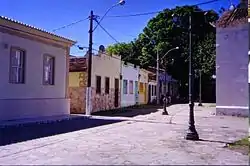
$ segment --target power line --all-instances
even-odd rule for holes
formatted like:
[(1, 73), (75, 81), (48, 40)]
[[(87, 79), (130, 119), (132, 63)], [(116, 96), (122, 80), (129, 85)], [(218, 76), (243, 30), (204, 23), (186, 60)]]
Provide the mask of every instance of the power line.
[(79, 23), (84, 21), (88, 19), (88, 16), (87, 18), (74, 22), (63, 26), (55, 29), (51, 31), (55, 32), (55, 31), (63, 29), (71, 26)]
[(115, 42), (119, 43), (118, 40), (117, 40), (103, 27), (95, 18), (95, 20), (100, 27), (102, 28), (105, 33), (109, 35), (109, 37), (111, 37)]
[[(124, 15), (109, 16), (107, 16), (105, 17), (114, 18), (129, 17), (143, 16), (148, 15), (150, 15), (157, 14), (161, 12), (162, 12), (162, 10), (160, 11), (149, 12), (141, 13), (134, 14)], [(222, 1), (220, 0), (209, 0), (211, 1), (202, 2), (197, 4), (191, 5), (189, 6), (199, 6), (208, 4), (213, 3), (218, 1)]]

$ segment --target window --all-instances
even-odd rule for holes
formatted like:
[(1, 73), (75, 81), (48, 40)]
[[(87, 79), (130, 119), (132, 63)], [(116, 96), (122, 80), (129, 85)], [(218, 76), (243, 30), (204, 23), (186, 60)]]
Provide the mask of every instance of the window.
[(46, 85), (54, 85), (54, 78), (55, 62), (55, 58), (49, 55), (44, 55), (43, 71), (43, 84)]
[(141, 81), (139, 84), (139, 92), (142, 93), (144, 92), (144, 85)]
[(96, 93), (100, 94), (101, 92), (101, 76), (96, 76)]
[(127, 80), (123, 80), (123, 94), (127, 94), (127, 84), (128, 84)]
[(105, 77), (105, 93), (108, 94), (109, 94), (110, 85), (110, 81), (109, 77)]
[(133, 80), (129, 81), (129, 93), (132, 94), (133, 94), (133, 81), (131, 81)]
[(17, 84), (22, 84), (24, 83), (25, 73), (25, 52), (22, 50), (14, 48), (11, 48), (10, 63), (10, 74), (9, 78), (10, 83)]

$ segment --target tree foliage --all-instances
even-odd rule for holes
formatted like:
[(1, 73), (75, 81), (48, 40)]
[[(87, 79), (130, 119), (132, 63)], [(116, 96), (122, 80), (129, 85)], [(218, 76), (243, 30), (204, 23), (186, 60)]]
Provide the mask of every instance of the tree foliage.
[[(218, 14), (213, 11), (211, 11), (204, 15), (205, 11), (196, 6), (183, 6), (181, 7), (177, 7), (173, 9), (166, 9), (150, 20), (147, 25), (143, 30), (143, 32), (139, 34), (137, 39), (129, 43), (120, 43), (107, 47), (107, 52), (112, 53), (121, 54), (122, 59), (141, 66), (145, 68), (149, 66), (156, 66), (157, 49), (160, 58), (170, 49), (179, 46), (179, 50), (172, 51), (164, 59), (167, 65), (168, 71), (174, 78), (180, 81), (182, 85), (188, 84), (188, 68), (189, 46), (189, 18), (190, 12), (192, 17), (192, 48), (193, 66), (196, 72), (197, 69), (202, 70), (202, 73), (209, 77), (215, 73), (215, 28), (210, 25), (210, 22), (215, 22), (218, 18)], [(174, 62), (171, 63), (173, 58)]]

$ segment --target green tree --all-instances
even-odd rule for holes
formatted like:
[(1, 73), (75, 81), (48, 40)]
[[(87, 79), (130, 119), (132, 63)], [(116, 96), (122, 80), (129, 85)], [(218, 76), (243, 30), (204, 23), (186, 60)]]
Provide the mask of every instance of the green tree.
[[(218, 18), (218, 14), (213, 11), (211, 11), (204, 16), (204, 11), (196, 6), (184, 6), (180, 7), (177, 7), (173, 9), (165, 9), (149, 21), (141, 34), (139, 34), (137, 39), (130, 43), (125, 43), (130, 46), (128, 50), (123, 43), (111, 46), (109, 46), (122, 55), (122, 58), (128, 57), (126, 60), (140, 65), (145, 68), (149, 66), (156, 66), (156, 62), (157, 50), (158, 50), (160, 58), (170, 49), (178, 46), (181, 49), (173, 51), (166, 57), (165, 61), (167, 65), (168, 71), (174, 78), (180, 81), (183, 88), (183, 94), (187, 95), (188, 71), (189, 43), (189, 14), (192, 13), (192, 54), (194, 61), (194, 69), (201, 69), (208, 77), (214, 74), (215, 44), (215, 28), (210, 25), (210, 22), (215, 22)], [(117, 46), (123, 46), (122, 50)], [(172, 63), (172, 58), (175, 61)]]

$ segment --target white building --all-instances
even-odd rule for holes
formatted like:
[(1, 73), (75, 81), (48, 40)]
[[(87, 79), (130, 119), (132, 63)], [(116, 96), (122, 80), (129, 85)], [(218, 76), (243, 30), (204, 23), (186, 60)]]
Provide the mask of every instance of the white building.
[(74, 41), (61, 37), (13, 20), (4, 17), (0, 17), (0, 63), (0, 74), (1, 78), (0, 83), (0, 121), (5, 120), (11, 120), (29, 118), (35, 118), (47, 116), (69, 114), (70, 107), (67, 93), (68, 83), (68, 61), (70, 48), (74, 43)]
[(121, 94), (121, 106), (124, 107), (131, 106), (136, 104), (139, 102), (138, 91), (138, 81), (139, 71), (139, 67), (134, 65), (135, 64), (126, 63), (122, 62), (122, 78), (121, 87), (122, 87)]

